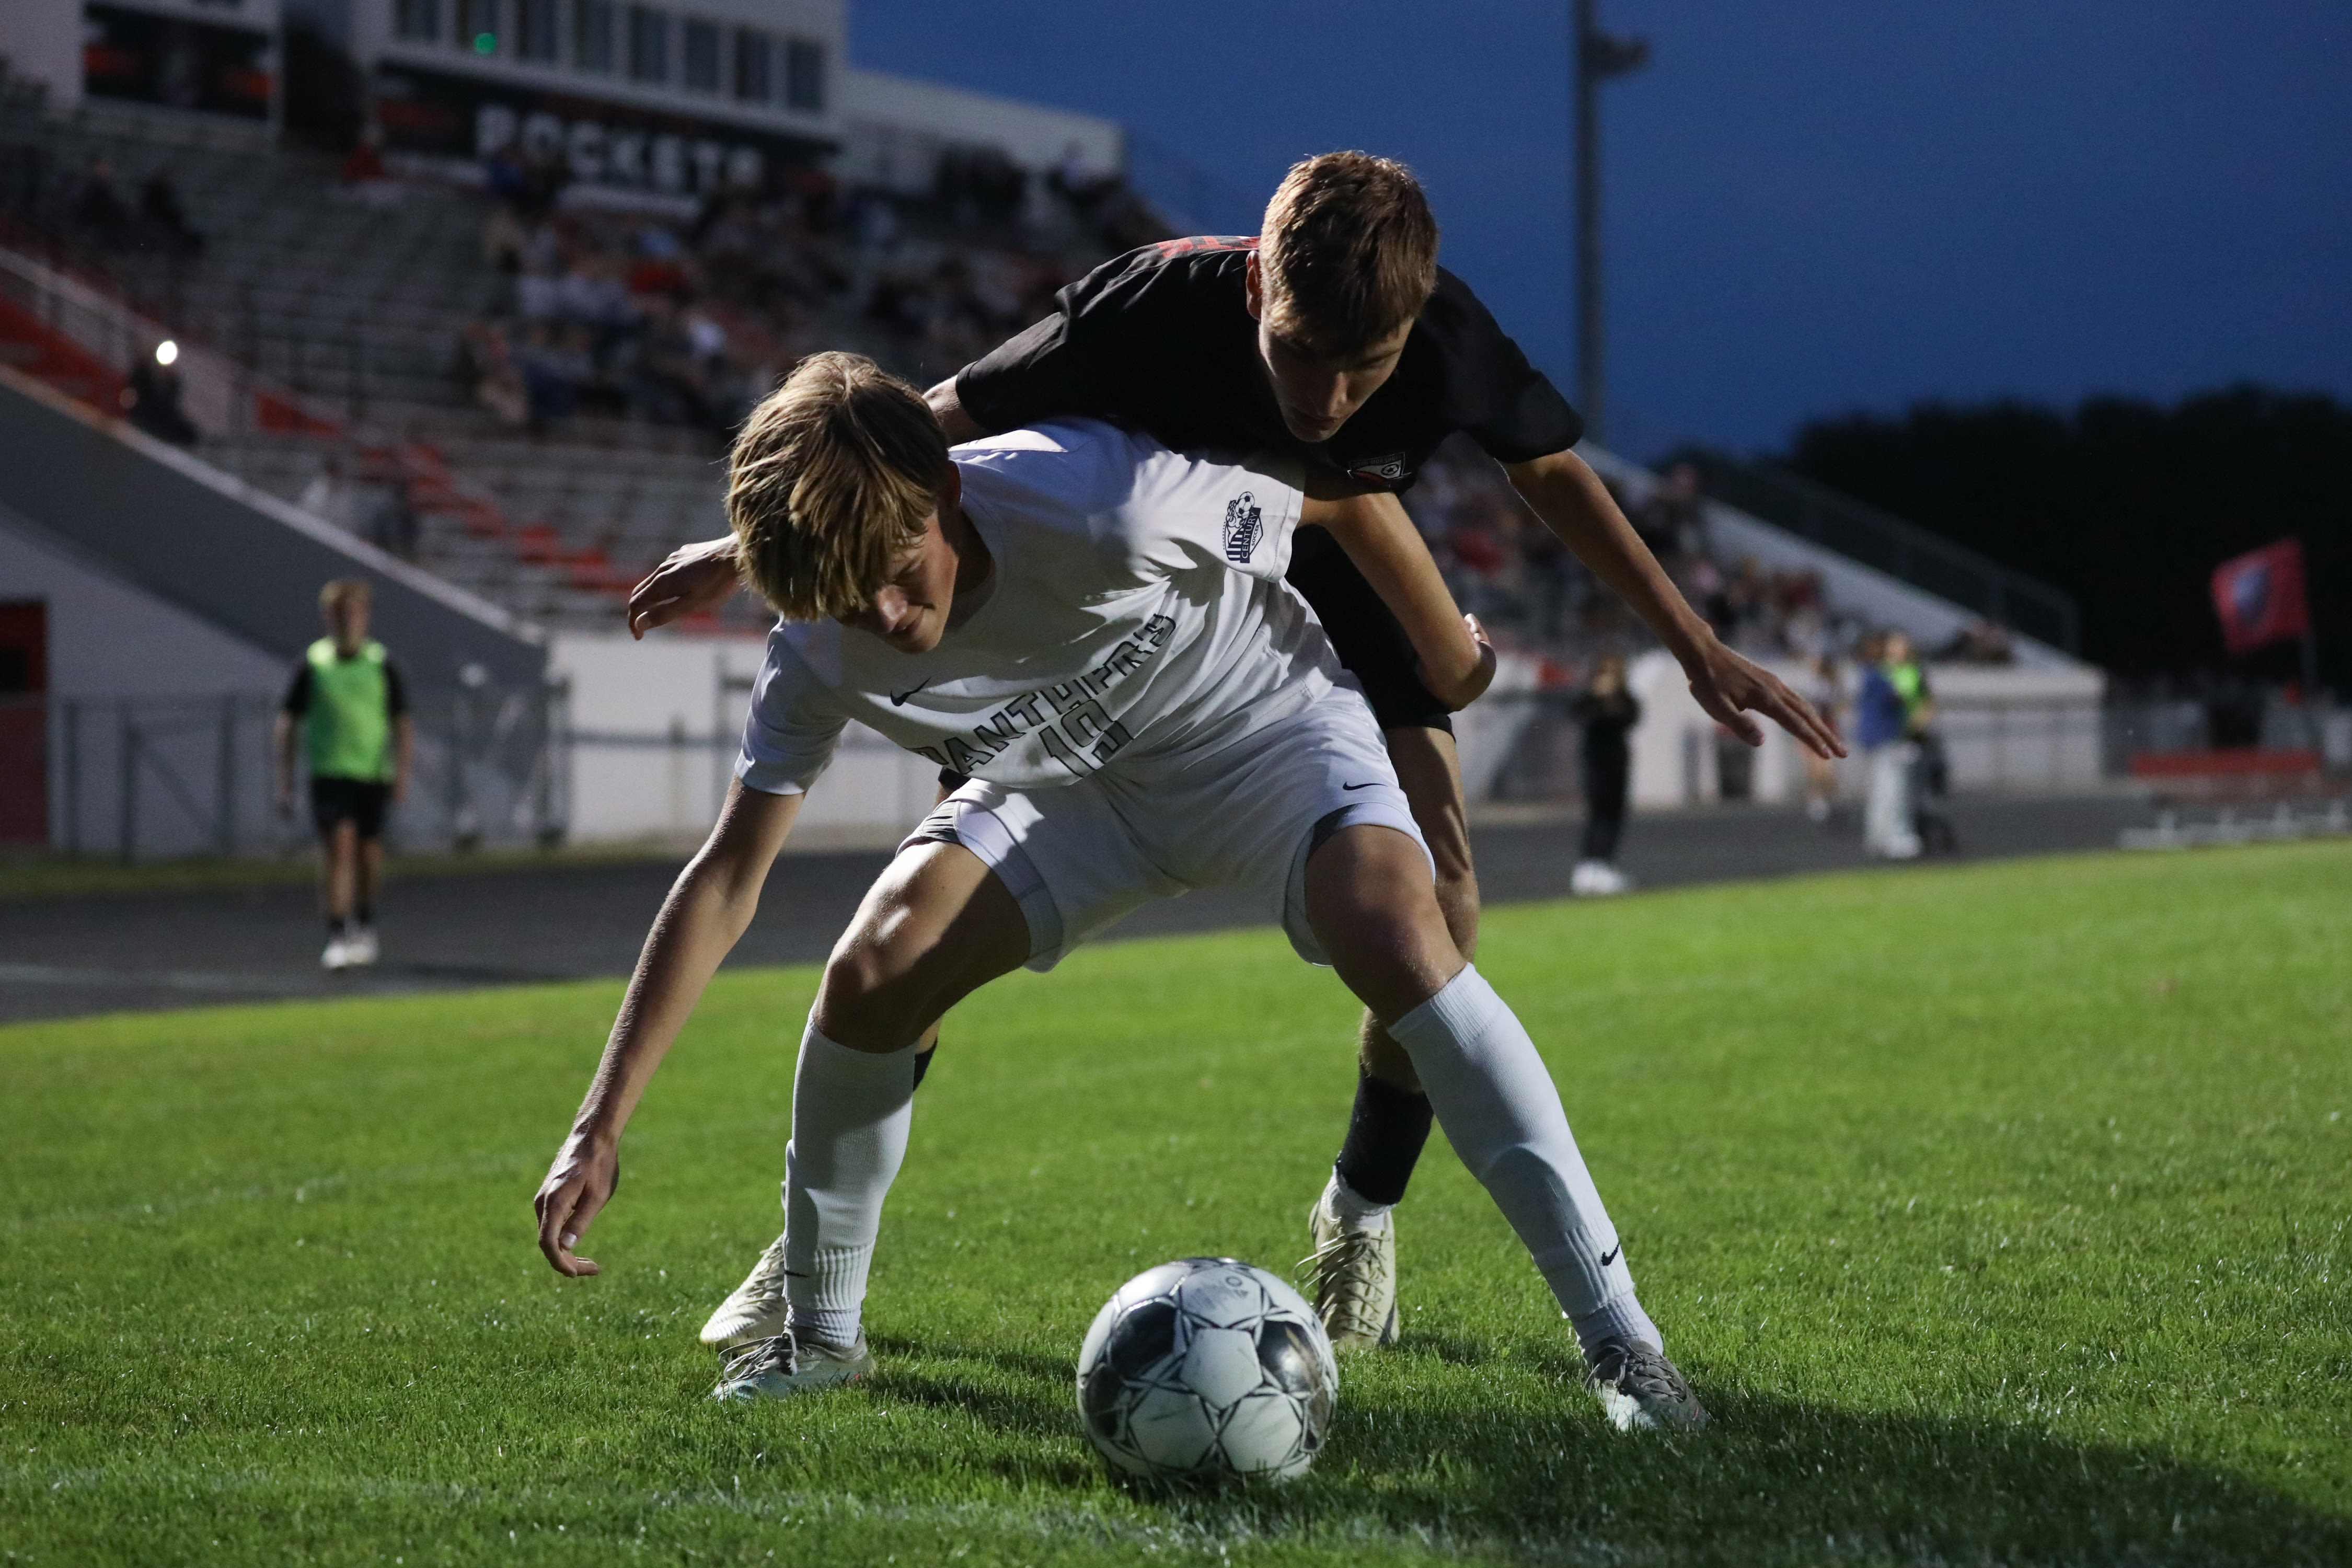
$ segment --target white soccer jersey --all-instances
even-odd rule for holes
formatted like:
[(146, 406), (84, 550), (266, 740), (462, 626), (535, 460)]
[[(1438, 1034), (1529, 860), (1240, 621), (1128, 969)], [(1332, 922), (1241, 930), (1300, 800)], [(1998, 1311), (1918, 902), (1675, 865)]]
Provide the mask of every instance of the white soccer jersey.
[(1015, 790), (1066, 785), (1116, 761), (1121, 773), (1242, 738), (1315, 704), (1339, 672), (1318, 624), (1282, 581), (1303, 500), (1297, 463), (1270, 456), (1240, 464), (1175, 455), (1147, 436), (1097, 422), (1073, 420), (956, 447), (965, 512), (992, 556), (993, 572), (982, 606), (928, 653), (910, 654), (835, 622), (778, 623), (757, 682), (736, 772), (747, 786), (772, 794), (801, 793), (824, 770), (844, 725), (853, 719), (943, 766)]

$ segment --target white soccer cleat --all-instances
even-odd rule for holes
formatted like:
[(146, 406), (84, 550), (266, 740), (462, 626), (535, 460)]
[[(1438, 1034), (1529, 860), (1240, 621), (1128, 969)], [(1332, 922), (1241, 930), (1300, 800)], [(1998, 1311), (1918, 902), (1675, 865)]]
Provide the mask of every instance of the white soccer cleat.
[(330, 938), (321, 954), (320, 962), (323, 968), (330, 972), (340, 973), (352, 965), (350, 943), (345, 936), (338, 934)]
[(1339, 1182), (1335, 1173), (1310, 1211), (1310, 1236), (1315, 1250), (1298, 1265), (1302, 1284), (1311, 1275), (1317, 1314), (1334, 1350), (1347, 1352), (1393, 1344), (1399, 1334), (1395, 1259), (1396, 1245), (1392, 1209), (1383, 1209), (1376, 1218), (1349, 1225), (1337, 1210)]
[(1612, 864), (1598, 860), (1586, 860), (1579, 863), (1571, 873), (1570, 891), (1572, 895), (1583, 897), (1609, 897), (1628, 892), (1633, 886), (1632, 879)]
[(722, 1352), (787, 1333), (787, 1304), (785, 1299), (784, 1237), (781, 1234), (763, 1252), (741, 1284), (716, 1309), (700, 1331), (699, 1342)]
[(1597, 1345), (1590, 1360), (1584, 1384), (1597, 1397), (1612, 1425), (1622, 1433), (1699, 1428), (1708, 1426), (1709, 1416), (1677, 1368), (1658, 1350), (1638, 1342), (1612, 1338)]
[(362, 926), (354, 929), (346, 940), (346, 962), (349, 966), (361, 967), (371, 966), (377, 963), (380, 955), (380, 943), (373, 927)]
[(790, 1330), (744, 1344), (728, 1354), (722, 1378), (711, 1395), (717, 1401), (747, 1403), (763, 1399), (780, 1399), (861, 1381), (874, 1371), (874, 1362), (862, 1331), (849, 1346), (832, 1346), (793, 1335)]

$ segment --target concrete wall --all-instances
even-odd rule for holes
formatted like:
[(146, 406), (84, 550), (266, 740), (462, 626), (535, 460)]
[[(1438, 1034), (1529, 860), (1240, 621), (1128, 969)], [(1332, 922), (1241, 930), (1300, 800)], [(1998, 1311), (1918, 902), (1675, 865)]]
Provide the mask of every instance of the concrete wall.
[(271, 693), (289, 678), (291, 663), (130, 584), (7, 507), (0, 504), (0, 598), (44, 600), (47, 605), (49, 694), (53, 700), (162, 695), (184, 696)]
[(82, 16), (80, 0), (7, 0), (0, 5), (0, 56), (6, 56), (13, 75), (45, 85), (50, 110), (63, 112), (79, 105), (82, 97)]
[(1042, 173), (1073, 159), (1089, 176), (1117, 173), (1125, 165), (1125, 132), (1117, 121), (908, 78), (850, 68), (842, 72), (845, 141), (837, 170), (846, 181), (915, 194), (929, 193), (938, 155), (948, 145), (993, 146), (1023, 168)]
[[(764, 658), (764, 639), (675, 636), (657, 632), (640, 643), (621, 635), (556, 635), (551, 648), (550, 673), (569, 682), (573, 731), (570, 836), (576, 841), (698, 838), (708, 833), (730, 781), (752, 679)], [(822, 848), (894, 842), (928, 812), (935, 797), (937, 767), (859, 726), (851, 727), (828, 771), (812, 790), (794, 830), (794, 847)]]
[(540, 629), (188, 455), (89, 411), (14, 371), (0, 366), (0, 503), (134, 586), (276, 657), (290, 659), (317, 635), (316, 594), (328, 578), (354, 575), (371, 582), (378, 635), (402, 651), (413, 680), (446, 685), (470, 665), (501, 686), (536, 681), (545, 666)]
[[(1934, 728), (1945, 740), (1953, 788), (1970, 790), (2069, 789), (2094, 786), (2101, 777), (2100, 735), (2105, 677), (2090, 668), (1934, 666), (1927, 673), (1937, 704)], [(1687, 682), (1672, 656), (1655, 650), (1633, 661), (1628, 682), (1644, 711), (1633, 734), (1632, 803), (1637, 808), (1654, 809), (1710, 803), (1721, 799), (1717, 728), (1689, 693)], [(1805, 773), (1802, 750), (1783, 731), (1767, 721), (1765, 744), (1753, 754), (1752, 799), (1788, 803), (1802, 798)], [(1857, 799), (1866, 791), (1865, 762), (1858, 752), (1840, 764), (1840, 795)], [(1850, 670), (1837, 723), (1851, 742), (1853, 676)], [(1803, 672), (1793, 666), (1775, 666), (1774, 673), (1803, 690)]]
[[(275, 839), (268, 770), (270, 714), (289, 672), (287, 662), (130, 584), (11, 510), (0, 505), (0, 598), (40, 600), (46, 605), (48, 637), (44, 792), (51, 848), (119, 853), (127, 826), (133, 842), (145, 856), (179, 855), (237, 845), (248, 848)], [(138, 731), (137, 763), (126, 777), (124, 736)]]

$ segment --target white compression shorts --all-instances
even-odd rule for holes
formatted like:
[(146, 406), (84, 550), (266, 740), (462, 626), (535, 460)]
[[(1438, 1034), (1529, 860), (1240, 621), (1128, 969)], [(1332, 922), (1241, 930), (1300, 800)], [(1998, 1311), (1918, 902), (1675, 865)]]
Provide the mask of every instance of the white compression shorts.
[(1066, 786), (1023, 793), (972, 779), (942, 802), (900, 846), (955, 842), (977, 855), (1021, 905), (1031, 932), (1029, 968), (1043, 971), (1143, 904), (1195, 889), (1223, 885), (1249, 891), (1307, 963), (1328, 963), (1307, 920), (1304, 895), (1306, 861), (1319, 844), (1347, 826), (1379, 824), (1406, 834), (1429, 856), (1370, 709), (1358, 690), (1338, 687), (1318, 702), (1244, 739), (1175, 765), (1155, 763), (1148, 778), (1127, 777), (1113, 768)]

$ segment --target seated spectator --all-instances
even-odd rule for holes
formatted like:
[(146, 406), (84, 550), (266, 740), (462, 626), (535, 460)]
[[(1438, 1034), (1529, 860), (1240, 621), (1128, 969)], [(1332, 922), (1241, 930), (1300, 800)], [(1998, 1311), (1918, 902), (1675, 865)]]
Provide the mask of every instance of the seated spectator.
[(882, 255), (894, 248), (898, 237), (899, 224), (896, 207), (887, 198), (868, 192), (856, 201), (852, 212), (852, 227), (860, 248), (871, 255)]
[(517, 206), (519, 210), (535, 210), (530, 204), (532, 194), (531, 183), (521, 162), (510, 145), (494, 150), (483, 161), (483, 188), (496, 200)]
[(127, 241), (131, 215), (116, 190), (110, 164), (103, 157), (93, 158), (72, 204), (71, 217), (73, 224), (101, 247), (113, 248)]
[(339, 450), (330, 450), (320, 472), (312, 478), (298, 499), (299, 508), (348, 531), (354, 531), (361, 497), (358, 489), (346, 479), (344, 457)]
[(483, 259), (502, 274), (516, 275), (523, 270), (523, 254), (530, 238), (530, 234), (510, 205), (502, 203), (495, 205), (485, 224), (482, 238)]
[(383, 136), (381, 126), (372, 123), (363, 128), (359, 142), (344, 158), (339, 174), (341, 184), (348, 194), (373, 206), (392, 206), (401, 200), (401, 187), (391, 175), (381, 153)]
[(1686, 597), (1698, 608), (1719, 637), (1728, 642), (1737, 631), (1737, 617), (1730, 595), (1728, 580), (1712, 560), (1703, 555), (1683, 557), (1686, 563), (1684, 584)]
[(1704, 502), (1697, 468), (1688, 462), (1673, 465), (1644, 502), (1628, 516), (1641, 539), (1661, 561), (1668, 563), (1705, 549)]
[(560, 336), (549, 323), (541, 321), (532, 323), (525, 344), (513, 357), (523, 382), (530, 426), (536, 431), (543, 431), (572, 417), (580, 388), (593, 373), (593, 364), (579, 338), (569, 334)]
[(205, 237), (192, 226), (183, 207), (179, 195), (167, 172), (159, 168), (142, 184), (141, 195), (141, 216), (150, 231), (170, 253), (184, 257), (197, 256), (204, 249)]
[(2008, 630), (1988, 620), (1980, 618), (1968, 624), (1930, 656), (1937, 661), (1996, 666), (2014, 663), (2016, 656), (2013, 642)]
[(120, 401), (131, 426), (159, 440), (183, 447), (194, 446), (200, 434), (182, 408), (182, 381), (176, 369), (155, 355), (142, 355), (131, 366)]
[(420, 521), (405, 474), (395, 471), (387, 474), (376, 488), (366, 519), (365, 536), (380, 548), (403, 560), (415, 561), (420, 544)]
[(677, 236), (666, 227), (647, 224), (636, 236), (640, 258), (628, 275), (626, 288), (631, 294), (641, 297), (663, 295), (682, 302), (691, 292), (692, 281), (682, 258), (682, 252)]
[(477, 321), (466, 327), (453, 374), (467, 387), (476, 401), (492, 412), (504, 424), (517, 428), (529, 425), (530, 415), (528, 391), (503, 332), (493, 323)]

